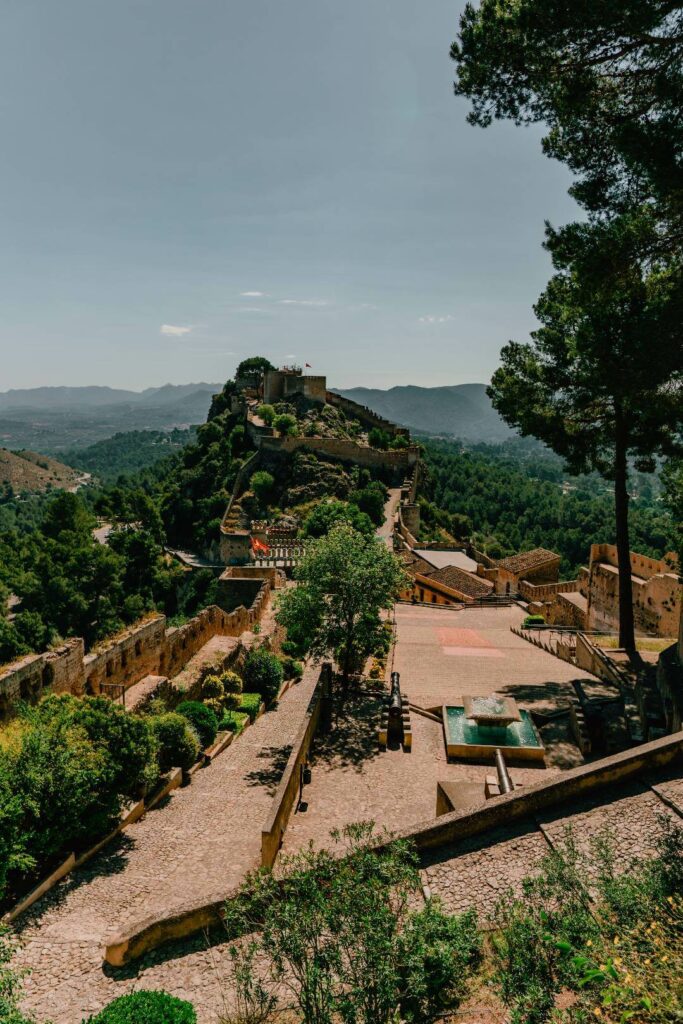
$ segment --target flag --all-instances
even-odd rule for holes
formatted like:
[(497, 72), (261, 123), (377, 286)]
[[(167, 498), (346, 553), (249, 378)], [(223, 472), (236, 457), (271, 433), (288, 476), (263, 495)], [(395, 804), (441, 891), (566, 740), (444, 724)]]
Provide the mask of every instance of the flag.
[(251, 544), (252, 550), (255, 555), (260, 554), (267, 555), (269, 550), (268, 545), (253, 536), (251, 539)]
[(305, 363), (305, 367), (308, 368), (312, 368), (311, 364), (307, 363)]

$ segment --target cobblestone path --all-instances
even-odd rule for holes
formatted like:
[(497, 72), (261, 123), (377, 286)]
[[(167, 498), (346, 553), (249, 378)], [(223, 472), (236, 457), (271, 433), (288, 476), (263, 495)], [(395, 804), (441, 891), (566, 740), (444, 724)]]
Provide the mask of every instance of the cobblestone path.
[[(220, 953), (207, 949), (201, 938), (183, 946), (183, 962), (169, 961), (165, 949), (137, 965), (130, 971), (116, 972), (102, 966), (102, 948), (105, 938), (130, 923), (152, 914), (165, 914), (191, 902), (204, 903), (227, 892), (260, 863), (261, 828), (318, 678), (319, 669), (307, 668), (302, 681), (285, 694), (277, 710), (265, 714), (207, 768), (196, 773), (190, 786), (176, 791), (85, 867), (64, 880), (16, 923), (21, 945), (16, 964), (33, 972), (25, 981), (25, 1006), (41, 1021), (49, 1020), (56, 1024), (79, 1024), (83, 1016), (100, 1008), (112, 997), (139, 986), (166, 987), (179, 994), (189, 984), (193, 1001), (200, 1003), (211, 989), (210, 1005), (217, 1006), (213, 962)], [(141, 973), (143, 981), (133, 981)]]
[(651, 787), (640, 781), (628, 782), (583, 800), (572, 801), (570, 810), (550, 812), (502, 827), (496, 832), (473, 837), (422, 855), (422, 880), (431, 895), (439, 897), (448, 911), (455, 913), (474, 907), (484, 922), (490, 920), (497, 902), (506, 891), (520, 892), (522, 879), (532, 874), (546, 852), (563, 847), (568, 828), (581, 853), (591, 855), (591, 841), (606, 834), (614, 845), (619, 868), (627, 868), (631, 859), (653, 857), (659, 826), (658, 817), (665, 813), (679, 821), (683, 814), (683, 789), (679, 770), (671, 780)]

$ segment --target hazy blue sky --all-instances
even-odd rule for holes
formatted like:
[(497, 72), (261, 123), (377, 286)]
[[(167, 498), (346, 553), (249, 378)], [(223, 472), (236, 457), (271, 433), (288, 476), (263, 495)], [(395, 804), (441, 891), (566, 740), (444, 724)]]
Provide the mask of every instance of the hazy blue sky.
[(541, 156), (538, 132), (501, 124), (485, 131), (466, 125), (467, 104), (452, 96), (453, 67), (448, 54), (463, 3), (452, 0), (3, 0), (0, 50), (0, 389), (48, 384), (102, 384), (131, 387), (227, 378), (242, 356), (261, 352), (275, 361), (305, 360), (337, 386), (454, 383), (487, 380), (508, 337), (524, 338), (533, 324), (532, 305), (550, 274), (549, 259), (541, 249), (544, 217), (560, 223), (572, 217), (565, 170)]

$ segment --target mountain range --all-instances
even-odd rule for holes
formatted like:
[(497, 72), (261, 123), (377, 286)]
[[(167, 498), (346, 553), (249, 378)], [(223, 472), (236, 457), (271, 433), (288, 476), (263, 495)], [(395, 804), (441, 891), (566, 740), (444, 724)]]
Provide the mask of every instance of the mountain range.
[(397, 386), (387, 390), (358, 387), (344, 390), (334, 389), (340, 394), (371, 409), (391, 421), (407, 427), (413, 431), (440, 435), (449, 434), (464, 440), (494, 443), (508, 439), (515, 434), (503, 421), (493, 407), (486, 393), (486, 385), (478, 383), (437, 387)]
[[(15, 389), (0, 393), (0, 445), (13, 449), (26, 448), (53, 454), (84, 447), (123, 431), (182, 429), (205, 422), (212, 396), (223, 388), (219, 383), (201, 382), (148, 388), (140, 392), (103, 386)], [(514, 436), (493, 408), (482, 383), (437, 387), (399, 386), (386, 390), (367, 388), (335, 389), (339, 393), (416, 432), (453, 436), (470, 441), (499, 442)]]
[(213, 394), (221, 390), (222, 384), (201, 382), (181, 385), (167, 385), (136, 391), (97, 386), (83, 387), (44, 387), (29, 389), (15, 389), (0, 393), (0, 445), (15, 449), (24, 448), (57, 453), (70, 449), (87, 446), (123, 431), (152, 429), (157, 430), (183, 429), (205, 421)]

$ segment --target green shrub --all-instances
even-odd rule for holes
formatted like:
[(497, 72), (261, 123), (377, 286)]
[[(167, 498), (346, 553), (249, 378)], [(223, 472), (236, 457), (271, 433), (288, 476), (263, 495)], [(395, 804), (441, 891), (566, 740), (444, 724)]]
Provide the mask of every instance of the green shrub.
[(196, 1024), (196, 1013), (191, 1003), (174, 997), (163, 991), (150, 991), (141, 990), (119, 997), (111, 1002), (99, 1013), (84, 1020), (82, 1024)]
[(21, 994), (21, 974), (12, 965), (12, 961), (16, 948), (15, 942), (10, 938), (6, 929), (0, 925), (0, 1021), (4, 1024), (33, 1024), (32, 1020), (22, 1014), (19, 1009), (19, 1002)]
[(243, 693), (240, 695), (238, 709), (246, 713), (252, 722), (255, 720), (262, 702), (262, 696), (258, 693)]
[(288, 655), (286, 655), (280, 658), (282, 664), (284, 676), (285, 679), (301, 679), (303, 672), (303, 666), (300, 661), (298, 661)]
[(401, 988), (404, 994), (401, 1004), (402, 1015), (406, 1021), (419, 1022), (433, 1020), (445, 1010), (458, 1004), (464, 993), (464, 983), (469, 971), (477, 965), (481, 954), (481, 945), (476, 913), (471, 911), (461, 915), (446, 915), (434, 901), (429, 901), (424, 909), (411, 915), (401, 935)]
[(173, 767), (179, 767), (186, 771), (196, 762), (200, 749), (200, 743), (196, 732), (191, 726), (186, 717), (174, 712), (169, 712), (150, 719), (151, 724), (159, 746), (158, 754), (159, 768), (162, 773), (168, 771)]
[(220, 725), (221, 730), (234, 732), (237, 736), (242, 732), (246, 724), (250, 718), (249, 714), (242, 711), (231, 710), (225, 712), (221, 720)]
[(274, 418), (272, 425), (277, 432), (283, 436), (296, 436), (298, 433), (298, 426), (296, 417), (288, 413), (281, 413)]
[(283, 669), (279, 659), (263, 647), (250, 649), (245, 662), (244, 675), (244, 683), (249, 691), (259, 693), (267, 705), (271, 704), (276, 698), (283, 680)]
[(177, 713), (187, 719), (197, 732), (201, 748), (205, 749), (212, 745), (216, 738), (218, 730), (218, 720), (215, 711), (198, 701), (183, 701), (176, 709)]
[(525, 617), (522, 623), (522, 628), (526, 629), (535, 627), (545, 625), (545, 620), (543, 615), (537, 614), (539, 615), (529, 615)]
[(224, 687), (223, 682), (220, 676), (216, 674), (210, 674), (205, 677), (202, 686), (202, 699), (221, 699), (224, 694)]
[(227, 694), (238, 694), (242, 692), (243, 686), (241, 677), (235, 672), (230, 670), (225, 670), (220, 677), (223, 685), (224, 692)]
[(117, 823), (123, 803), (153, 782), (157, 774), (157, 745), (148, 720), (129, 715), (120, 706), (104, 698), (76, 698), (65, 696), (50, 696), (36, 706), (25, 708), (13, 728), (13, 741), (0, 751), (0, 899), (4, 895), (7, 885), (34, 875), (51, 862), (55, 862), (68, 851), (85, 847), (103, 836)]

